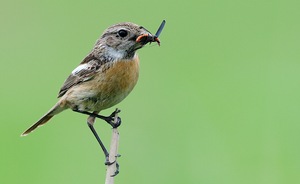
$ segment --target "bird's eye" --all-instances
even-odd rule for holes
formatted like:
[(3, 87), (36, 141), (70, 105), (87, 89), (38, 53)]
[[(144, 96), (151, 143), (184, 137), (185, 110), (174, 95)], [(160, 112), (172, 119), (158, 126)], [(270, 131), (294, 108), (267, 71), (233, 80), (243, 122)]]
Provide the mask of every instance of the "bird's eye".
[(122, 29), (118, 31), (118, 35), (121, 37), (126, 37), (128, 34), (129, 33), (125, 30)]

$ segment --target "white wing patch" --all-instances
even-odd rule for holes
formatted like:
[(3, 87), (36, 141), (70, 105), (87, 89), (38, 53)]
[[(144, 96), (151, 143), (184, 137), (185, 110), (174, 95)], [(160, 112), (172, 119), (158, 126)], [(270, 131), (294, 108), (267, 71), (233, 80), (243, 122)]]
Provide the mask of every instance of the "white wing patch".
[(89, 64), (87, 63), (83, 64), (82, 64), (75, 68), (72, 72), (73, 75), (75, 75), (81, 71), (81, 70), (86, 69), (87, 69)]

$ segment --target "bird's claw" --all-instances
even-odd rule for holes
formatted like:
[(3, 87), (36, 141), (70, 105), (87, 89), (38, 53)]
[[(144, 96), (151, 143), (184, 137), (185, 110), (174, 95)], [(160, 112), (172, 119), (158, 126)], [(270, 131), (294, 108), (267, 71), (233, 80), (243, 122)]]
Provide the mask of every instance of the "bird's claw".
[(115, 177), (118, 173), (119, 175), (119, 167), (120, 167), (117, 161), (116, 166), (116, 170), (114, 174), (110, 176), (113, 177)]
[(121, 124), (121, 118), (119, 117), (118, 116), (116, 121), (115, 118), (116, 114), (121, 112), (121, 110), (117, 109), (113, 112), (112, 112), (110, 116), (106, 117), (105, 121), (109, 124), (114, 128), (116, 128), (120, 126)]
[[(112, 164), (116, 163), (116, 170), (114, 174), (112, 175), (111, 176), (111, 177), (115, 177), (118, 173), (119, 175), (119, 169), (120, 167), (117, 161), (115, 160), (112, 162), (109, 161), (109, 156), (110, 155), (106, 156), (106, 160), (104, 164), (108, 166), (112, 165)], [(116, 158), (121, 156), (122, 155), (118, 154), (115, 156)]]

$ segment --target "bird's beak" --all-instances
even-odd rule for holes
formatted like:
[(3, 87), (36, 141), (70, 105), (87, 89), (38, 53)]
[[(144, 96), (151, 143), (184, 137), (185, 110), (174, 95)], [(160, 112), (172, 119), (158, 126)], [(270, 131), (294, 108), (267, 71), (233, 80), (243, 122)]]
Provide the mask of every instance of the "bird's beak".
[(144, 45), (148, 43), (157, 42), (158, 44), (159, 45), (160, 45), (160, 41), (157, 37), (152, 35), (148, 33), (144, 34), (143, 34), (137, 37), (136, 40), (137, 43), (142, 43), (140, 44)]

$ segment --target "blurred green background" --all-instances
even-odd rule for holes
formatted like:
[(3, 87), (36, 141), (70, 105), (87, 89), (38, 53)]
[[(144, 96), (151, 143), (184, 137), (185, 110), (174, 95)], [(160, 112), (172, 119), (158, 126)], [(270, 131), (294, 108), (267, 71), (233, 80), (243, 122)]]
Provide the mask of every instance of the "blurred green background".
[[(140, 79), (132, 94), (116, 107), (122, 109), (121, 115), (123, 123), (119, 130), (121, 134), (119, 152), (122, 156), (119, 160), (121, 167), (115, 183), (131, 184), (136, 183), (151, 184), (155, 183), (222, 184), (277, 184), (300, 183), (300, 149), (299, 145), (300, 117), (300, 23), (300, 2), (295, 0), (263, 0), (244, 1), (236, 0), (152, 1), (68, 1), (54, 0), (50, 1), (22, 0), (5, 1), (0, 0), (0, 49), (1, 105), (0, 128), (1, 132), (0, 183), (61, 184), (90, 183), (104, 183), (105, 175), (104, 157), (95, 139), (86, 125), (86, 116), (68, 111), (57, 116), (48, 124), (26, 137), (19, 137), (21, 133), (44, 114), (57, 101), (56, 96), (60, 87), (69, 74), (89, 52), (105, 28), (118, 22), (129, 21), (142, 25), (154, 33), (163, 19), (168, 21), (161, 35), (161, 47), (152, 44), (139, 51), (141, 62)], [(102, 121), (97, 121), (96, 127), (108, 147), (111, 135), (111, 128)], [(102, 112), (106, 115), (110, 114), (114, 108)]]

